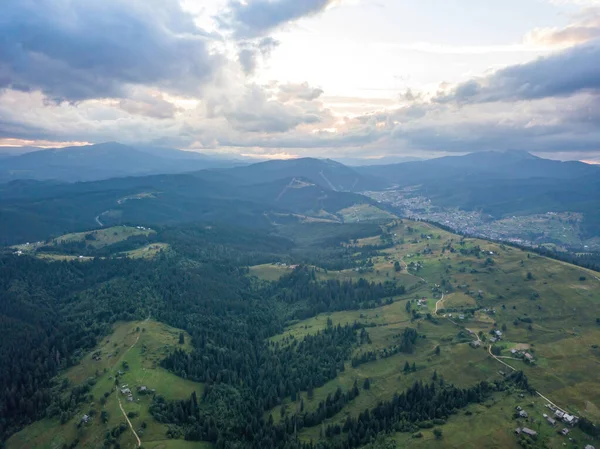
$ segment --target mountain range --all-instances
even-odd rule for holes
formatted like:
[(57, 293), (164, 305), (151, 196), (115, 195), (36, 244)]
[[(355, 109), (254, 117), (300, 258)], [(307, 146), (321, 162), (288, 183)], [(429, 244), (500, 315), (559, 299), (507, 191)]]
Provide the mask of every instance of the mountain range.
[(56, 180), (68, 182), (89, 181), (128, 176), (143, 176), (157, 174), (190, 172), (209, 168), (230, 167), (243, 164), (240, 160), (211, 157), (194, 152), (161, 147), (139, 146), (134, 147), (113, 142), (102, 143), (102, 144), (49, 149), (39, 149), (19, 154), (13, 149), (9, 152), (5, 152), (5, 157), (0, 160), (0, 183), (17, 179)]
[(194, 221), (235, 223), (251, 227), (276, 226), (281, 217), (342, 221), (345, 209), (360, 206), (369, 210), (393, 210), (366, 197), (361, 192), (410, 187), (414, 193), (430, 198), (437, 205), (485, 212), (495, 217), (562, 211), (578, 212), (584, 215), (584, 231), (589, 237), (600, 234), (600, 167), (579, 162), (563, 162), (543, 159), (521, 151), (488, 152), (387, 165), (349, 167), (333, 160), (308, 158), (278, 160), (242, 165), (239, 161), (219, 160), (194, 153), (158, 148), (134, 148), (114, 143), (108, 143), (90, 147), (37, 151), (0, 160), (0, 170), (5, 179), (23, 178), (0, 184), (0, 233), (4, 244), (40, 239), (96, 226), (122, 223), (155, 225)]

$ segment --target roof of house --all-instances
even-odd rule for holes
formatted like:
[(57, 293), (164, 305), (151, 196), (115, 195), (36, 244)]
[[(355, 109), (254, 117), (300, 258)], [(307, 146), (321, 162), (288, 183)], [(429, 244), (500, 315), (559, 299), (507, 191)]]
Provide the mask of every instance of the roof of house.
[(522, 432), (528, 435), (533, 436), (537, 435), (537, 432), (528, 428), (525, 427), (521, 429)]

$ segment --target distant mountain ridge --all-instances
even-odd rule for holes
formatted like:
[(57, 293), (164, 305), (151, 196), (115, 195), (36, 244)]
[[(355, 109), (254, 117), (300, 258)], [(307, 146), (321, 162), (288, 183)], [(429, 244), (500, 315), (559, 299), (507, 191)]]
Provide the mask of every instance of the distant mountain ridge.
[(140, 176), (167, 173), (180, 173), (220, 167), (231, 167), (240, 164), (237, 162), (214, 158), (197, 153), (167, 148), (142, 146), (134, 147), (114, 142), (101, 143), (102, 144), (39, 150), (1, 159), (0, 165), (0, 183), (18, 179), (55, 180), (70, 182), (96, 180), (128, 176)]
[(357, 172), (366, 176), (378, 177), (392, 184), (402, 185), (442, 182), (452, 179), (459, 180), (464, 178), (485, 180), (496, 179), (552, 178), (559, 179), (569, 179), (596, 174), (600, 174), (600, 167), (576, 161), (565, 162), (540, 158), (524, 151), (491, 151), (468, 154), (464, 156), (449, 156), (433, 159), (380, 166), (370, 166), (354, 167)]
[[(563, 162), (543, 159), (522, 151), (488, 152), (387, 165), (349, 167), (329, 159), (304, 158), (261, 162), (255, 164), (225, 168), (211, 164), (230, 164), (202, 155), (158, 148), (135, 148), (113, 143), (84, 148), (49, 150), (27, 154), (0, 161), (0, 173), (11, 179), (24, 178), (0, 185), (0, 233), (6, 241), (33, 240), (51, 234), (61, 234), (97, 225), (96, 216), (108, 224), (164, 224), (195, 221), (243, 222), (247, 226), (270, 227), (269, 213), (307, 215), (321, 217), (358, 204), (383, 209), (388, 206), (379, 205), (359, 193), (412, 186), (418, 194), (430, 198), (436, 205), (483, 211), (495, 217), (536, 214), (551, 211), (568, 211), (584, 213), (584, 230), (589, 236), (600, 235), (600, 167), (579, 162)], [(121, 199), (143, 195), (137, 200), (118, 203)], [(27, 173), (28, 168), (37, 167), (35, 174)], [(154, 154), (171, 155), (166, 158)]]
[(306, 179), (326, 189), (335, 191), (358, 192), (370, 189), (384, 188), (388, 185), (369, 175), (364, 175), (351, 168), (330, 159), (299, 158), (287, 160), (273, 160), (230, 169), (219, 170), (238, 180), (239, 185), (263, 183), (296, 177)]

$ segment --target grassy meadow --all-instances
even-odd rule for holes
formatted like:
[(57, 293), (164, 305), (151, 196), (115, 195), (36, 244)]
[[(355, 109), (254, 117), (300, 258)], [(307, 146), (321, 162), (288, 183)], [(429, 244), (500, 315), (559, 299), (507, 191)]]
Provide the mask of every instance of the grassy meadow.
[[(77, 438), (81, 448), (102, 448), (106, 432), (126, 421), (116, 400), (118, 394), (126, 413), (134, 412), (136, 416), (131, 421), (145, 448), (166, 449), (192, 448), (187, 442), (176, 440), (164, 440), (167, 426), (155, 422), (149, 412), (152, 395), (137, 395), (137, 387), (144, 386), (169, 399), (186, 399), (195, 390), (200, 397), (204, 386), (178, 377), (158, 366), (160, 361), (175, 347), (183, 347), (179, 343), (180, 330), (149, 320), (145, 321), (116, 324), (112, 334), (103, 339), (92, 352), (84, 355), (79, 364), (70, 369), (57, 380), (68, 379), (70, 386), (80, 385), (91, 378), (96, 379), (91, 391), (94, 401), (80, 404), (78, 412), (63, 425), (56, 419), (45, 419), (32, 424), (11, 437), (7, 443), (7, 448), (60, 448), (64, 444), (68, 445)], [(137, 448), (137, 442), (128, 427), (118, 440), (122, 448)], [(125, 373), (119, 377), (119, 387), (127, 384), (133, 393), (134, 401), (128, 402), (126, 396), (115, 389), (115, 375), (119, 370)], [(190, 337), (184, 333), (184, 350), (191, 350)], [(108, 423), (102, 423), (100, 417), (102, 410), (108, 412)], [(84, 414), (92, 416), (88, 423), (79, 425)], [(101, 360), (94, 360), (93, 354), (100, 354)], [(194, 447), (211, 447), (196, 444)]]
[[(533, 365), (520, 360), (505, 360), (517, 369), (525, 372), (534, 388), (564, 409), (596, 421), (600, 421), (600, 347), (600, 326), (595, 319), (600, 317), (600, 280), (597, 273), (508, 246), (478, 239), (462, 238), (428, 224), (403, 221), (390, 228), (389, 233), (394, 236), (395, 245), (373, 259), (373, 272), (362, 274), (349, 270), (339, 272), (318, 270), (320, 279), (358, 279), (362, 277), (374, 281), (383, 281), (394, 277), (409, 288), (405, 296), (393, 298), (395, 303), (374, 309), (331, 313), (292, 323), (283, 333), (271, 339), (279, 342), (291, 336), (297, 339), (325, 328), (329, 318), (334, 325), (358, 322), (365, 324), (372, 342), (356, 349), (355, 354), (383, 349), (399, 341), (395, 338), (407, 327), (416, 328), (420, 336), (414, 354), (398, 354), (354, 367), (348, 362), (338, 377), (315, 391), (312, 400), (303, 394), (306, 409), (311, 410), (340, 386), (345, 390), (350, 389), (356, 380), (360, 386), (369, 377), (372, 386), (324, 424), (343, 423), (348, 415), (355, 415), (413, 384), (416, 380), (431, 381), (434, 371), (448, 382), (465, 387), (482, 380), (500, 379), (506, 368), (488, 354), (489, 331), (504, 329), (504, 339), (496, 344), (502, 351), (502, 356), (511, 357), (510, 348), (526, 348), (535, 358)], [(487, 404), (471, 406), (472, 415), (454, 415), (444, 427), (442, 441), (433, 441), (431, 430), (423, 432), (423, 438), (414, 439), (404, 433), (394, 436), (401, 447), (519, 447), (514, 431), (518, 424), (512, 417), (515, 397), (498, 398)], [(570, 440), (559, 435), (543, 420), (539, 440), (540, 447), (577, 447)], [(540, 421), (545, 402), (539, 397), (527, 397), (536, 411), (535, 422), (522, 423), (534, 428)], [(422, 316), (416, 320), (406, 309), (406, 302), (410, 300), (414, 309), (417, 296), (427, 298), (427, 305), (417, 309)], [(282, 273), (262, 267), (253, 269), (252, 274), (270, 280), (277, 279)], [(468, 344), (474, 338), (465, 332), (465, 328), (482, 333), (486, 342), (477, 350)], [(303, 430), (300, 434), (303, 440), (318, 439), (321, 426)], [(376, 244), (378, 236), (355, 241), (356, 246)], [(403, 373), (404, 362), (416, 365), (416, 372)], [(285, 413), (292, 413), (297, 407), (288, 400), (284, 405)], [(392, 264), (398, 259), (404, 269), (396, 274)], [(444, 292), (439, 314), (435, 316), (435, 304)], [(276, 421), (281, 417), (279, 406), (270, 412)], [(580, 439), (587, 438), (580, 431), (574, 430)], [(424, 319), (429, 311), (434, 320)], [(458, 320), (458, 314), (465, 315), (465, 320)]]

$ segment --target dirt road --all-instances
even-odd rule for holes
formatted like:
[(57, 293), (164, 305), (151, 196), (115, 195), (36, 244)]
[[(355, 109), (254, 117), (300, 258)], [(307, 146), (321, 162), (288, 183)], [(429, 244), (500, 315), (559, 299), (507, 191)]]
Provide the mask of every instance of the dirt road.
[[(119, 396), (120, 392), (117, 385), (115, 385), (115, 390), (119, 406), (125, 419), (126, 419), (131, 431), (135, 437), (139, 448), (141, 445), (141, 441), (126, 413), (123, 407)], [(124, 356), (137, 344), (141, 336), (141, 332), (139, 332), (134, 342), (127, 350), (123, 355)], [(145, 320), (145, 321), (149, 321), (150, 316)]]

